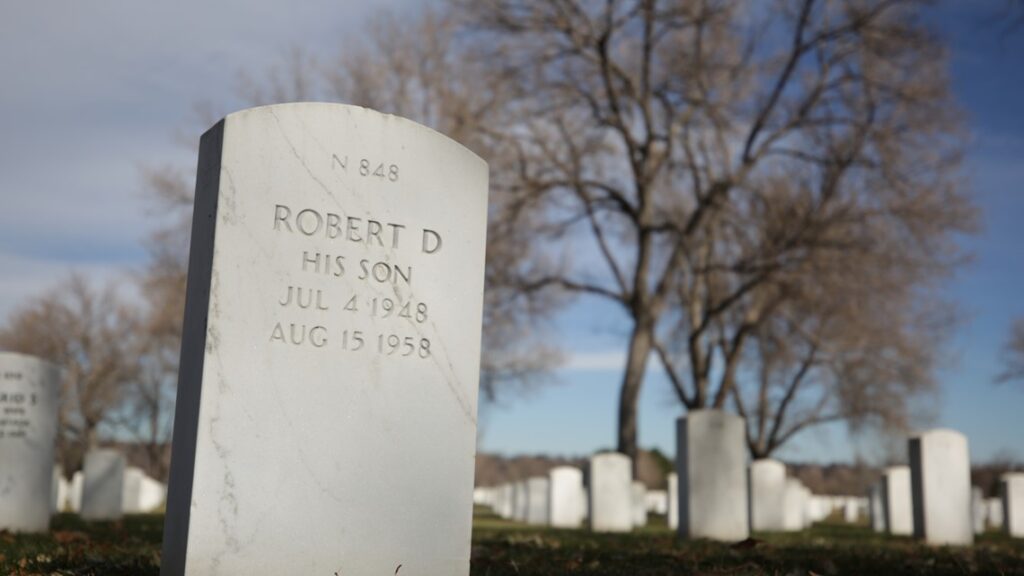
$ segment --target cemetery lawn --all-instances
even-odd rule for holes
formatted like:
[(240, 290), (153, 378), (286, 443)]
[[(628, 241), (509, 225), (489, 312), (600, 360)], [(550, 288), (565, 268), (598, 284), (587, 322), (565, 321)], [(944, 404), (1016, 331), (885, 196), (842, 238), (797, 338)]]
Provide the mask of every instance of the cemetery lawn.
[[(909, 575), (1024, 574), (1024, 542), (992, 533), (981, 536), (973, 548), (928, 548), (907, 539), (875, 536), (867, 527), (825, 522), (799, 534), (756, 534), (754, 540), (738, 545), (703, 542), (677, 542), (660, 517), (652, 517), (652, 525), (639, 532), (621, 535), (593, 534), (586, 531), (539, 529), (505, 521), (478, 509), (474, 524), (471, 570), (472, 576), (558, 576), (574, 574), (600, 576), (659, 575), (785, 575), (800, 576), (842, 574), (866, 575), (883, 574)], [(26, 576), (158, 575), (163, 516), (159, 515), (129, 516), (119, 523), (87, 523), (72, 515), (65, 514), (55, 517), (50, 535), (15, 535), (0, 532), (0, 574)]]

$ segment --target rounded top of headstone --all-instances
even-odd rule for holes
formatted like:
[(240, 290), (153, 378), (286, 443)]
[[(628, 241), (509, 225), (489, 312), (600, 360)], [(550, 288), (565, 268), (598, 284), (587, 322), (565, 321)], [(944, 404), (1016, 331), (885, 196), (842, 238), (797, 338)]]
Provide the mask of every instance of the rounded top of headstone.
[(595, 454), (591, 457), (591, 461), (623, 461), (628, 464), (631, 460), (627, 455), (617, 452), (600, 452)]
[(0, 361), (9, 361), (32, 362), (38, 363), (52, 369), (58, 370), (60, 369), (58, 365), (45, 359), (32, 355), (19, 352), (0, 350)]
[(683, 420), (687, 420), (699, 425), (723, 425), (727, 423), (738, 423), (742, 424), (743, 418), (735, 414), (723, 410), (713, 409), (703, 409), (699, 410), (692, 410), (682, 417)]
[(296, 119), (301, 121), (303, 117), (321, 117), (327, 114), (334, 115), (342, 115), (350, 120), (354, 128), (362, 124), (375, 123), (378, 130), (387, 130), (392, 127), (406, 131), (420, 131), (460, 149), (470, 155), (486, 167), (486, 162), (473, 151), (442, 133), (427, 126), (400, 116), (380, 112), (361, 106), (332, 102), (307, 101), (273, 104), (238, 110), (227, 115), (219, 122), (238, 121), (245, 121), (247, 116), (269, 114), (279, 121), (286, 119)]
[(910, 472), (910, 468), (909, 465), (897, 465), (886, 467), (883, 471), (883, 475), (888, 475), (894, 473)]
[(937, 428), (921, 431), (911, 436), (910, 440), (939, 439), (946, 438), (951, 440), (955, 439), (966, 442), (966, 437), (962, 432), (947, 428)]

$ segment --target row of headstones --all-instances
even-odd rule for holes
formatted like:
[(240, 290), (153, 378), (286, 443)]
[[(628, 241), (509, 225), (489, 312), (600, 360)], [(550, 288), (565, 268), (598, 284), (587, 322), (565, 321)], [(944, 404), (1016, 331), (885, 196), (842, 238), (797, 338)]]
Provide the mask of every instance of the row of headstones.
[[(70, 481), (65, 478), (60, 466), (55, 466), (51, 495), (51, 513), (68, 511), (81, 514), (84, 518), (94, 520), (115, 520), (126, 514), (147, 513), (157, 511), (164, 505), (166, 497), (166, 485), (150, 477), (140, 468), (127, 466), (124, 456), (114, 450), (94, 450), (85, 455), (83, 470), (74, 473)], [(118, 506), (116, 496), (119, 492), (121, 496)]]
[(65, 479), (59, 466), (54, 466), (60, 374), (57, 367), (40, 359), (18, 353), (0, 352), (0, 487), (0, 530), (19, 532), (40, 532), (48, 530), (52, 513), (71, 510), (90, 520), (110, 520), (120, 518), (122, 514), (150, 511), (162, 505), (166, 492), (163, 485), (136, 468), (126, 466), (124, 455), (114, 450), (95, 450), (86, 454), (82, 470), (75, 473), (70, 481)]
[[(921, 536), (931, 531), (931, 540), (938, 543), (963, 544), (973, 542), (971, 535), (983, 534), (986, 530), (1002, 530), (1011, 537), (1024, 537), (1024, 473), (1014, 472), (1003, 474), (999, 482), (999, 497), (985, 499), (981, 487), (971, 487), (966, 497), (962, 485), (954, 486), (942, 485), (948, 489), (932, 500), (921, 488), (927, 486), (915, 479), (915, 469), (910, 466), (893, 466), (886, 468), (881, 477), (869, 490), (871, 524), (874, 531), (899, 536)], [(938, 445), (934, 450), (946, 450), (949, 445), (958, 445), (953, 436), (945, 439), (946, 445)], [(970, 534), (964, 524), (970, 522)], [(941, 431), (948, 434), (953, 431)]]
[[(558, 528), (579, 528), (589, 517), (589, 510), (593, 505), (599, 512), (590, 525), (596, 531), (624, 531), (645, 526), (650, 512), (667, 516), (668, 527), (678, 529), (678, 477), (676, 473), (668, 474), (668, 490), (648, 490), (642, 482), (630, 481), (630, 458), (620, 454), (597, 454), (589, 461), (591, 476), (600, 488), (594, 494), (600, 501), (590, 500), (591, 491), (584, 484), (583, 470), (569, 466), (554, 467), (546, 476), (537, 476), (492, 487), (478, 487), (474, 492), (474, 503), (490, 507), (499, 517), (535, 525), (543, 525)], [(777, 460), (757, 460), (750, 465), (748, 488), (750, 529), (757, 531), (799, 531), (839, 510), (847, 522), (856, 522), (867, 510), (867, 499), (850, 496), (830, 496), (814, 495), (797, 478), (786, 478), (785, 465)]]
[[(799, 530), (829, 515), (841, 502), (844, 518), (853, 522), (867, 505), (864, 499), (847, 498), (840, 500), (812, 495), (796, 478), (787, 478), (783, 463), (763, 459), (746, 466), (743, 418), (714, 410), (692, 412), (678, 421), (676, 475), (669, 476), (668, 505), (670, 527), (677, 527), (682, 536), (732, 541), (746, 539), (750, 531)], [(910, 466), (890, 468), (870, 494), (872, 525), (894, 535), (913, 535), (929, 544), (971, 545), (978, 525), (979, 495), (971, 489), (967, 438), (954, 430), (938, 429), (920, 433), (909, 440)], [(525, 482), (502, 486), (492, 495), (498, 515), (537, 524), (576, 527), (585, 516), (581, 503), (587, 500), (591, 528), (596, 531), (627, 531), (646, 523), (644, 486), (632, 481), (630, 459), (622, 454), (598, 454), (590, 459), (590, 492), (584, 491), (580, 470), (560, 468), (549, 478), (536, 477)], [(1001, 503), (1004, 530), (1012, 536), (1024, 536), (1024, 474), (1013, 473), (1002, 476)], [(559, 512), (564, 506), (572, 510), (564, 525)]]

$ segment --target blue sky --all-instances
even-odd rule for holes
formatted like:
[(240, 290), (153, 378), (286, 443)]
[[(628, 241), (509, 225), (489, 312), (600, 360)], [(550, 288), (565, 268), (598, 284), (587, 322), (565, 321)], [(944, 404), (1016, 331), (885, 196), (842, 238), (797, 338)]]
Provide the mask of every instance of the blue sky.
[[(224, 109), (241, 106), (236, 97), (240, 71), (263, 72), (293, 45), (309, 49), (328, 61), (378, 6), (400, 11), (418, 3), (411, 0), (365, 2), (236, 0), (205, 2), (144, 3), (131, 0), (6, 2), (0, 10), (0, 229), (0, 322), (23, 300), (54, 284), (73, 268), (100, 282), (120, 278), (145, 262), (141, 241), (157, 222), (141, 186), (140, 166), (163, 164), (194, 166), (193, 151), (175, 136), (196, 139), (204, 128), (195, 121), (195, 103), (209, 101)], [(966, 111), (972, 136), (965, 172), (985, 215), (982, 234), (964, 241), (976, 258), (950, 284), (949, 293), (967, 315), (952, 344), (949, 365), (939, 374), (943, 390), (937, 423), (967, 433), (975, 462), (1001, 454), (1024, 459), (1024, 387), (992, 386), (998, 352), (1012, 317), (1024, 315), (1024, 165), (1024, 26), (1008, 33), (997, 13), (1007, 5), (1001, 0), (970, 2), (943, 2), (934, 16), (935, 27), (950, 41), (953, 88)], [(613, 445), (618, 385), (621, 373), (624, 325), (618, 311), (582, 299), (557, 321), (558, 340), (571, 343), (568, 365), (555, 376), (557, 383), (483, 409), (481, 449), (509, 453), (581, 454)], [(664, 378), (654, 372), (645, 385), (640, 412), (640, 443), (674, 453), (673, 428), (679, 409)], [(801, 436), (782, 455), (793, 460), (846, 460), (871, 447), (852, 444), (840, 425)]]

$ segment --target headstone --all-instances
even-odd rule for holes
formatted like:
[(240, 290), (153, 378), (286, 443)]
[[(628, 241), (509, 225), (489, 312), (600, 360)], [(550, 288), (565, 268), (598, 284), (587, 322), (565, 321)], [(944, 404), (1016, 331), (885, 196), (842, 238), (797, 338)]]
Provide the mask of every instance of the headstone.
[(527, 520), (529, 511), (528, 492), (527, 484), (525, 480), (521, 480), (514, 483), (513, 502), (513, 513), (512, 517), (515, 521), (524, 522)]
[(55, 514), (63, 510), (62, 496), (67, 496), (61, 492), (62, 487), (61, 483), (63, 480), (63, 470), (61, 465), (55, 464), (53, 467), (51, 486), (51, 506), (50, 511), (51, 515)]
[(631, 514), (633, 527), (644, 527), (647, 523), (647, 504), (646, 500), (647, 490), (645, 485), (639, 481), (633, 481), (631, 484), (631, 494), (632, 510)]
[(914, 528), (915, 537), (933, 545), (969, 545), (973, 543), (971, 508), (970, 464), (967, 439), (962, 433), (946, 429), (935, 429), (910, 438), (909, 443), (909, 454), (912, 473)]
[(760, 459), (752, 462), (749, 468), (749, 506), (750, 526), (752, 531), (783, 531), (784, 501), (784, 495), (786, 482), (786, 471), (784, 463), (771, 459)]
[(804, 505), (805, 491), (803, 486), (799, 479), (795, 478), (786, 478), (784, 487), (783, 498), (783, 515), (782, 530), (790, 532), (803, 530), (805, 526), (804, 517)]
[(914, 534), (914, 514), (911, 490), (911, 472), (909, 466), (894, 466), (886, 469), (883, 474), (882, 481), (882, 499), (886, 530), (890, 535), (909, 536)]
[(159, 511), (165, 505), (166, 499), (166, 486), (162, 483), (148, 476), (143, 476), (140, 487), (139, 496), (139, 511), (143, 513), (147, 513)]
[(739, 541), (749, 537), (747, 490), (745, 427), (743, 418), (718, 410), (696, 410), (677, 420), (677, 450), (676, 469), (679, 479), (680, 514), (679, 521), (679, 534), (685, 538), (705, 538), (714, 540)]
[(883, 500), (883, 487), (884, 479), (881, 479), (870, 487), (869, 492), (869, 513), (872, 530), (877, 533), (881, 533), (888, 532), (885, 515), (885, 506)]
[(858, 500), (852, 497), (848, 497), (843, 503), (843, 514), (844, 522), (852, 524), (857, 523), (859, 519), (859, 505)]
[(986, 515), (987, 509), (985, 505), (983, 492), (980, 487), (974, 486), (971, 490), (972, 525), (975, 536), (981, 534), (985, 531)]
[(549, 481), (547, 477), (532, 477), (527, 480), (527, 499), (528, 505), (526, 523), (533, 525), (547, 525), (549, 522), (549, 505), (548, 501), (550, 486)]
[(674, 472), (667, 474), (667, 489), (668, 499), (667, 522), (669, 529), (674, 530), (678, 530), (679, 509), (678, 490), (678, 475)]
[(124, 472), (124, 479), (122, 489), (122, 511), (126, 514), (136, 514), (142, 511), (141, 507), (140, 496), (142, 481), (145, 474), (140, 468), (128, 466)]
[(1018, 538), (1024, 538), (1024, 473), (1005, 473), (1000, 478), (1001, 500), (1003, 511), (1003, 524), (1005, 533), (1011, 537)]
[(588, 522), (590, 517), (589, 506), (590, 508), (590, 501), (589, 490), (584, 486), (582, 486), (580, 494), (580, 498), (582, 509), (582, 522)]
[(125, 457), (117, 451), (110, 449), (97, 449), (85, 454), (83, 469), (83, 484), (81, 510), (81, 516), (87, 520), (116, 520), (122, 517), (123, 486), (125, 467)]
[(550, 509), (550, 525), (557, 528), (579, 528), (582, 522), (584, 513), (583, 490), (583, 474), (580, 469), (570, 466), (558, 466), (549, 471), (549, 477), (550, 493), (549, 497)]
[(986, 514), (988, 529), (999, 530), (1004, 528), (1004, 510), (1001, 497), (999, 498), (992, 498), (986, 499), (986, 506), (987, 510)]
[(73, 474), (70, 486), (68, 500), (70, 510), (75, 513), (80, 513), (81, 509), (84, 478), (83, 471), (77, 471)]
[(203, 135), (200, 144), (181, 361), (162, 561), (162, 574), (394, 574), (468, 574), (469, 566), (488, 190), (488, 165), (467, 149), (435, 131), (402, 118), (341, 104), (297, 103), (254, 108), (229, 115)]
[(510, 483), (507, 482), (501, 485), (498, 515), (504, 519), (511, 519), (513, 515), (514, 505), (513, 496), (514, 498), (514, 486)]
[(664, 515), (667, 513), (668, 499), (666, 490), (647, 490), (645, 500), (646, 510), (650, 513)]
[(60, 371), (56, 366), (35, 357), (11, 352), (0, 352), (0, 529), (15, 532), (42, 532), (47, 530), (50, 522), (52, 496), (51, 489), (54, 477), (54, 459), (60, 379)]
[(629, 457), (619, 453), (603, 453), (592, 456), (590, 460), (589, 512), (591, 529), (596, 532), (628, 532), (632, 529), (631, 462)]

